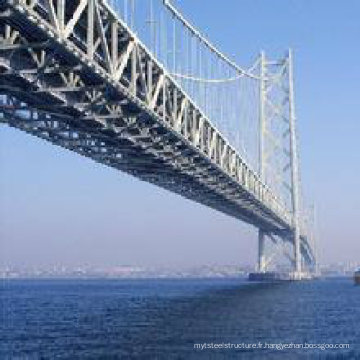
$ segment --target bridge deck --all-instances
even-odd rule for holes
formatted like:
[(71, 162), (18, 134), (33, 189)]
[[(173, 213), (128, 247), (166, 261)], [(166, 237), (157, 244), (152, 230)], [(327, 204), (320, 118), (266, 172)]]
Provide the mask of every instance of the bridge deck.
[[(287, 237), (291, 230), (291, 215), (266, 185), (261, 182), (257, 174), (251, 169), (166, 71), (119, 18), (111, 10), (103, 0), (57, 1), (58, 9), (54, 10), (52, 1), (0, 0), (0, 94), (4, 94), (0, 115), (0, 121), (100, 162), (128, 173), (254, 225), (264, 230)], [(302, 250), (309, 255), (309, 246), (303, 236)]]

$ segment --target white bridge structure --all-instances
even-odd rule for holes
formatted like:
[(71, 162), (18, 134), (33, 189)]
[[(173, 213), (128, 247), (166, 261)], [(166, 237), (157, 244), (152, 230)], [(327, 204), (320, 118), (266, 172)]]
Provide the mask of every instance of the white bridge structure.
[(294, 97), (292, 52), (277, 61), (268, 60), (263, 51), (253, 65), (245, 69), (237, 65), (221, 52), (167, 0), (0, 0), (0, 122), (28, 133), (154, 184), (253, 225), (259, 230), (259, 249), (258, 272), (266, 272), (280, 253), (290, 260), (292, 278), (299, 279), (314, 269), (315, 255), (310, 222), (303, 209), (299, 172)]

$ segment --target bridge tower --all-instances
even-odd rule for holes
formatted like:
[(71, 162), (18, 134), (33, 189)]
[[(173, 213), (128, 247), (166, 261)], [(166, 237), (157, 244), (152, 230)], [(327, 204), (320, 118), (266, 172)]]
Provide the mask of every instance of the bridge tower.
[[(287, 55), (279, 61), (272, 61), (266, 58), (265, 53), (261, 52), (259, 60), (259, 98), (259, 171), (261, 179), (280, 194), (285, 194), (284, 198), (286, 205), (292, 214), (293, 255), (289, 256), (293, 269), (293, 279), (301, 279), (302, 266), (300, 246), (301, 239), (300, 202), (299, 167), (297, 143), (294, 91), (293, 58), (292, 52), (289, 48)], [(266, 238), (277, 244), (275, 234), (268, 234), (261, 227), (258, 231), (258, 258), (257, 271), (266, 273), (269, 262), (266, 256)], [(280, 153), (283, 160), (280, 165), (276, 163)]]

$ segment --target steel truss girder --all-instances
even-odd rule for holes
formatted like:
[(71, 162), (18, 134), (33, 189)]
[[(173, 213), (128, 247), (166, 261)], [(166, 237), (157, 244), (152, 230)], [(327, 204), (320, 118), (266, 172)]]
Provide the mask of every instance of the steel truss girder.
[[(11, 103), (27, 108), (28, 116), (21, 118), (19, 110), (2, 109), (4, 121), (10, 125), (129, 173), (144, 180), (158, 185), (272, 232), (286, 234), (291, 228), (291, 215), (267, 186), (262, 183), (259, 178), (172, 78), (121, 20), (117, 17), (103, 0), (60, 1), (44, 0), (0, 0), (0, 9), (3, 15), (0, 27), (0, 92), (6, 94)], [(102, 153), (94, 151), (96, 147), (82, 146), (65, 138), (59, 130), (51, 129), (45, 121), (41, 128), (35, 125), (42, 116), (47, 117), (49, 123), (57, 122), (69, 128), (69, 132), (104, 143)], [(158, 168), (153, 164), (161, 164), (162, 170)]]

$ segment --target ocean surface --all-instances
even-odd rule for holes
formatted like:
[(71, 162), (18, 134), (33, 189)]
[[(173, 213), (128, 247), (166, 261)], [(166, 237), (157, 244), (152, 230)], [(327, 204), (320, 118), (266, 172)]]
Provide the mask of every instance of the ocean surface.
[[(241, 279), (182, 279), (144, 280), (2, 280), (0, 284), (0, 359), (207, 359), (360, 359), (360, 286), (354, 286), (352, 279), (337, 279), (300, 282), (288, 282), (269, 284), (249, 283)], [(295, 348), (295, 344), (321, 344), (314, 348)], [(349, 348), (333, 349), (334, 344), (349, 344)], [(263, 348), (246, 348), (252, 343)], [(285, 343), (292, 348), (283, 349)]]

